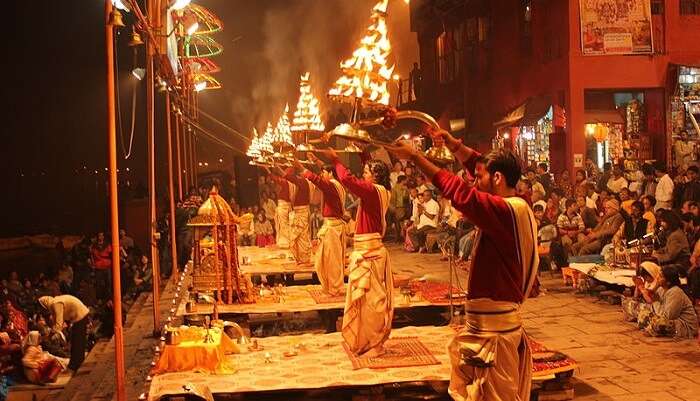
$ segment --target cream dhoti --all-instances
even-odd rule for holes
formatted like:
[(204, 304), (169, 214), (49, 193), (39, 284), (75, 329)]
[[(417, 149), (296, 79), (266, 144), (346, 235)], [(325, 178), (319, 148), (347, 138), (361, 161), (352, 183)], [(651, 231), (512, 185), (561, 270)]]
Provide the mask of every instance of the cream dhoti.
[(356, 234), (354, 240), (354, 248), (350, 255), (349, 274), (342, 328), (342, 336), (353, 353), (362, 354), (373, 349), (380, 351), (385, 341), (389, 338), (393, 316), (393, 280), (388, 253), (382, 242), (382, 236), (376, 232), (365, 234)]
[(518, 304), (514, 303), (484, 299), (466, 301), (466, 325), (453, 339), (448, 348), (452, 365), (452, 371), (449, 389), (449, 393), (455, 401), (528, 401), (530, 396), (532, 369), (531, 355), (525, 332), (522, 327)]
[(290, 216), (291, 210), (292, 210), (291, 205), (289, 202), (282, 200), (278, 200), (276, 211), (275, 227), (276, 231), (276, 243), (279, 248), (288, 248), (289, 246)]
[(293, 208), (294, 214), (290, 222), (289, 237), (289, 248), (295, 260), (298, 264), (309, 263), (311, 254), (311, 239), (309, 227), (309, 205), (304, 206), (298, 206)]
[(331, 295), (340, 295), (344, 290), (344, 275), (346, 230), (345, 223), (342, 219), (332, 218), (326, 218), (323, 225), (318, 233), (320, 243), (315, 255), (315, 270), (322, 287), (323, 291)]

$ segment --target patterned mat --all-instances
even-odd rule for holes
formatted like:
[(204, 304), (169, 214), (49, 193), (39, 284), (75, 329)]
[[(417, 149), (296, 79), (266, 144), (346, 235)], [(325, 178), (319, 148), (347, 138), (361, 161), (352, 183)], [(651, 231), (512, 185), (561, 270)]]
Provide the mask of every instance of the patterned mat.
[(345, 294), (334, 296), (330, 295), (326, 293), (321, 289), (311, 289), (307, 290), (317, 304), (336, 303), (341, 303), (345, 301)]
[(433, 365), (441, 364), (424, 344), (416, 337), (396, 337), (387, 340), (384, 346), (386, 353), (378, 357), (367, 357), (357, 356), (352, 353), (345, 342), (343, 342), (343, 347), (352, 364), (354, 370), (365, 368), (376, 369)]
[[(431, 303), (437, 304), (449, 302), (449, 284), (444, 282), (416, 281), (412, 281), (410, 284), (411, 291), (415, 293), (419, 293), (423, 299)], [(452, 286), (452, 293), (453, 299), (460, 299), (466, 296), (464, 292), (459, 290), (456, 286)]]
[(533, 374), (539, 376), (560, 373), (574, 370), (577, 366), (577, 362), (560, 352), (551, 350), (542, 344), (528, 337), (528, 341), (531, 349), (533, 361)]

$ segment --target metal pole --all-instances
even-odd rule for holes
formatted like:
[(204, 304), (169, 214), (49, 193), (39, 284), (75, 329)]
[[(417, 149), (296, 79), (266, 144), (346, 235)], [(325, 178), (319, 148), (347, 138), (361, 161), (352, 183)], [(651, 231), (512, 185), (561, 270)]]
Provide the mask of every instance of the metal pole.
[(122, 316), (120, 272), (120, 255), (119, 230), (117, 161), (116, 128), (114, 52), (113, 44), (114, 38), (114, 28), (112, 24), (112, 17), (113, 8), (111, 0), (105, 0), (105, 23), (106, 67), (107, 123), (109, 175), (109, 185), (110, 223), (112, 242), (112, 282), (114, 317), (115, 368), (116, 384), (116, 401), (125, 401), (126, 397), (125, 388), (125, 369)]
[(166, 90), (166, 117), (168, 157), (168, 173), (169, 195), (170, 221), (170, 227), (172, 268), (171, 277), (176, 278), (178, 277), (178, 263), (176, 238), (175, 215), (175, 200), (173, 170), (173, 151), (172, 142), (171, 121), (172, 117), (171, 112), (170, 93)]
[(178, 180), (178, 197), (179, 201), (183, 201), (182, 176), (181, 153), (181, 148), (180, 141), (181, 143), (180, 134), (181, 120), (179, 114), (176, 114), (175, 119), (175, 126), (176, 148), (176, 168)]
[(189, 137), (187, 127), (188, 129), (187, 123), (183, 122), (182, 128), (183, 146), (182, 152), (184, 165), (184, 172), (185, 184), (184, 186), (185, 196), (189, 195), (190, 182), (189, 178), (190, 170), (188, 153), (188, 149)]
[[(155, 43), (148, 37), (146, 42), (147, 52), (147, 58), (146, 62), (147, 76), (147, 124), (148, 146), (148, 163), (149, 215), (148, 224), (150, 253), (152, 265), (153, 283), (153, 301), (154, 335), (160, 332), (159, 317), (160, 319), (159, 301), (160, 271), (159, 264), (158, 251), (156, 241), (156, 196), (155, 173), (155, 130), (154, 107), (154, 87), (155, 83), (154, 62), (154, 47)], [(153, 26), (154, 21), (153, 17), (155, 12), (154, 0), (147, 0), (147, 11), (149, 18), (149, 23)]]

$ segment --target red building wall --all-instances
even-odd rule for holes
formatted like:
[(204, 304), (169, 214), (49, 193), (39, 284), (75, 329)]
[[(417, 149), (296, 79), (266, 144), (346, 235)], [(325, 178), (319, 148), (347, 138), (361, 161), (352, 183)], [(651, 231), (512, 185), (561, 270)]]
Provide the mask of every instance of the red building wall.
[[(530, 25), (531, 39), (529, 52), (523, 51), (524, 24), (522, 0), (504, 0), (494, 1), (473, 0), (466, 3), (462, 21), (475, 14), (483, 16), (489, 20), (488, 40), (471, 53), (465, 55), (462, 82), (453, 89), (463, 91), (465, 114), (468, 123), (466, 143), (478, 141), (481, 149), (490, 148), (490, 140), (495, 134), (494, 122), (500, 120), (509, 111), (532, 97), (546, 95), (555, 103), (566, 108), (567, 130), (553, 134), (566, 136), (552, 139), (552, 163), (558, 167), (573, 170), (573, 155), (577, 153), (585, 154), (584, 91), (591, 89), (653, 89), (655, 94), (662, 92), (666, 111), (668, 107), (670, 64), (700, 65), (700, 16), (680, 16), (679, 0), (667, 0), (663, 3), (663, 15), (654, 15), (656, 43), (656, 53), (652, 55), (630, 56), (584, 56), (581, 49), (579, 9), (579, 0), (533, 0)], [(429, 79), (436, 74), (434, 52), (434, 43), (442, 21), (430, 14), (416, 15), (414, 28), (418, 33), (421, 50), (421, 64), (426, 78), (426, 92), (438, 86)], [(668, 130), (662, 129), (653, 140), (656, 147), (668, 148)], [(411, 1), (413, 11), (439, 2), (424, 0)], [(667, 112), (657, 118), (666, 121)], [(654, 151), (656, 157), (664, 152)], [(443, 88), (439, 96), (446, 96)], [(470, 63), (478, 67), (467, 68)], [(455, 23), (453, 15), (450, 23)]]

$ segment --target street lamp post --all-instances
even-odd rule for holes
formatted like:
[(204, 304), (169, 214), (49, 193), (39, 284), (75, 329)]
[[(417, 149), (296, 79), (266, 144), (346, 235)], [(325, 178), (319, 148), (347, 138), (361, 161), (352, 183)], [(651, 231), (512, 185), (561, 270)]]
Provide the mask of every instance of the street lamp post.
[[(153, 298), (154, 336), (160, 332), (160, 307), (159, 309), (160, 273), (159, 258), (157, 245), (156, 230), (156, 196), (155, 173), (155, 148), (154, 89), (155, 82), (154, 63), (154, 48), (155, 44), (153, 39), (149, 35), (146, 42), (146, 82), (147, 88), (146, 92), (147, 114), (147, 128), (148, 166), (149, 212), (148, 225), (150, 253), (152, 265), (153, 279)], [(157, 7), (156, 0), (147, 0), (147, 11), (150, 25), (154, 26), (154, 19)]]
[(116, 129), (114, 51), (113, 43), (114, 39), (113, 10), (112, 0), (105, 0), (105, 24), (106, 66), (107, 125), (108, 145), (109, 202), (111, 219), (110, 223), (112, 242), (112, 282), (114, 317), (115, 369), (116, 383), (116, 401), (125, 401), (125, 364), (124, 360), (120, 272), (120, 259), (118, 197)]

